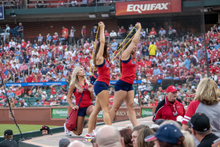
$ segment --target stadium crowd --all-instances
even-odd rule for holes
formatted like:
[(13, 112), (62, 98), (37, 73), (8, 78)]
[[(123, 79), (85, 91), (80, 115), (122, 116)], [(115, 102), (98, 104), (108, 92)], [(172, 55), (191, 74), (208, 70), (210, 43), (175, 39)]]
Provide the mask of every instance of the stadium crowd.
[[(165, 97), (164, 90), (160, 87), (155, 89), (152, 84), (157, 82), (158, 79), (172, 79), (176, 80), (183, 79), (187, 80), (185, 84), (175, 85), (179, 89), (178, 94), (182, 99), (187, 107), (196, 93), (196, 86), (204, 77), (211, 77), (217, 82), (220, 89), (220, 64), (219, 60), (220, 54), (220, 26), (214, 25), (205, 35), (205, 39), (201, 36), (195, 36), (187, 34), (184, 36), (184, 40), (180, 40), (183, 36), (179, 36), (178, 30), (169, 27), (167, 31), (162, 28), (156, 32), (154, 28), (148, 33), (143, 29), (141, 31), (141, 40), (137, 47), (136, 61), (137, 67), (137, 79), (142, 81), (135, 91), (135, 106), (143, 105), (155, 106)], [(74, 36), (75, 30), (73, 26), (70, 30), (64, 27), (62, 29), (62, 37), (56, 31), (52, 37), (49, 33), (44, 39), (40, 33), (36, 44), (23, 39), (23, 35), (20, 35), (20, 41), (9, 40), (9, 33), (5, 39), (5, 44), (0, 46), (0, 62), (1, 78), (6, 83), (41, 82), (62, 82), (66, 81), (68, 86), (71, 78), (71, 72), (75, 67), (80, 66), (84, 68), (88, 80), (92, 76), (93, 66), (90, 66), (95, 37), (97, 32), (97, 26), (94, 26), (91, 31), (91, 37), (86, 36), (86, 26), (83, 26), (81, 32), (81, 44), (77, 45)], [(29, 98), (32, 97), (40, 97), (36, 102), (36, 106), (41, 105), (59, 105), (66, 102), (67, 87), (61, 87), (57, 92), (55, 86), (48, 87), (36, 86), (30, 87), (9, 87), (7, 95), (11, 99), (12, 103), (20, 103), (21, 106), (28, 106), (23, 97)], [(122, 41), (133, 28), (129, 38), (135, 33), (132, 23), (127, 30), (122, 26), (117, 28), (117, 31), (113, 30), (109, 33), (105, 30), (105, 38), (110, 42), (108, 51), (111, 58), (118, 53)], [(117, 80), (121, 77), (118, 57), (112, 61), (110, 68), (111, 80)], [(1, 106), (6, 105), (5, 100), (5, 92), (3, 84), (0, 91)], [(114, 95), (114, 90), (110, 87), (110, 106)], [(23, 34), (23, 27), (20, 22), (20, 34)], [(206, 62), (206, 53), (209, 64), (208, 68)], [(93, 75), (98, 76), (96, 68)], [(10, 30), (10, 26), (6, 25), (7, 28), (6, 31)], [(53, 96), (48, 98), (49, 94)], [(47, 89), (47, 93), (43, 90)]]

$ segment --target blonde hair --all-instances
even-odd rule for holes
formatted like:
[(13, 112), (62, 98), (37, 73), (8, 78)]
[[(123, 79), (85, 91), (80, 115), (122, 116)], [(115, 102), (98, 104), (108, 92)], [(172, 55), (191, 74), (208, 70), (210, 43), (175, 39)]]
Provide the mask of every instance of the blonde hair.
[(218, 102), (218, 98), (220, 94), (220, 92), (215, 81), (209, 78), (205, 78), (203, 79), (201, 80), (203, 81), (200, 81), (199, 85), (198, 85), (195, 97), (195, 100), (197, 100), (203, 103), (203, 104), (210, 105), (217, 104)]
[(185, 140), (184, 138), (183, 145), (184, 143), (184, 147), (196, 147), (196, 145), (193, 137), (188, 131), (182, 130), (181, 129), (182, 135), (183, 133)]
[[(78, 67), (74, 68), (74, 69), (72, 73), (71, 79), (70, 86), (72, 85), (76, 85), (74, 86), (81, 91), (83, 91), (82, 87), (80, 86), (79, 81), (77, 74), (82, 67)], [(90, 84), (88, 80), (87, 81), (86, 76), (84, 76), (84, 78), (85, 82), (89, 85)]]

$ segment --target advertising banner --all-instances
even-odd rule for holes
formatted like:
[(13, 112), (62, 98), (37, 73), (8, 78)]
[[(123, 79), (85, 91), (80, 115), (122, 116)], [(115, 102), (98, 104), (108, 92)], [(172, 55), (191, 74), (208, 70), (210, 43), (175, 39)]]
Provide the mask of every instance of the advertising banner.
[(116, 13), (114, 14), (117, 16), (128, 15), (132, 15), (149, 14), (168, 13), (172, 13), (181, 12), (182, 4), (181, 0), (158, 0), (152, 1), (152, 0), (150, 1), (139, 1), (123, 2), (119, 2), (115, 3), (115, 9)]
[(52, 119), (62, 119), (67, 117), (68, 113), (68, 109), (66, 108), (53, 108), (51, 109), (52, 113), (52, 116), (51, 114)]
[(67, 85), (67, 82), (33, 82), (31, 83), (5, 83), (5, 86), (8, 87), (13, 86), (11, 85), (16, 86), (44, 86), (59, 85)]
[(152, 108), (141, 108), (141, 117), (153, 116), (153, 112)]
[(4, 6), (0, 6), (0, 20), (4, 20)]

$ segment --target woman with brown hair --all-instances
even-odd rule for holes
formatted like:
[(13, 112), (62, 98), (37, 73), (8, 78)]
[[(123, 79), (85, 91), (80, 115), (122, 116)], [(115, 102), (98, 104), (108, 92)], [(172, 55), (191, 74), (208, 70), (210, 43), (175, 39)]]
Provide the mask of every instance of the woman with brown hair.
[(127, 106), (129, 117), (130, 120), (133, 126), (133, 127), (137, 126), (136, 113), (135, 115), (134, 106), (134, 91), (132, 86), (136, 76), (136, 64), (135, 57), (136, 49), (138, 45), (140, 37), (140, 33), (141, 25), (140, 23), (136, 23), (136, 28), (138, 29), (132, 40), (130, 44), (128, 44), (128, 40), (126, 40), (126, 42), (123, 46), (124, 49), (121, 56), (120, 60), (121, 72), (122, 74), (120, 79), (116, 82), (115, 87), (115, 97), (113, 101), (113, 105), (110, 111), (111, 121), (113, 121), (117, 111), (123, 102), (124, 101), (125, 101)]
[(124, 141), (125, 147), (133, 147), (133, 144), (131, 140), (132, 138), (132, 130), (129, 128), (125, 128), (121, 130), (120, 131), (121, 138), (122, 136), (124, 139)]
[(97, 116), (98, 114), (101, 110), (102, 108), (103, 114), (103, 118), (104, 122), (106, 125), (110, 125), (112, 124), (111, 119), (109, 113), (109, 96), (108, 87), (110, 83), (110, 68), (108, 60), (108, 53), (107, 48), (108, 50), (108, 44), (105, 40), (104, 32), (105, 26), (103, 22), (99, 22), (100, 32), (100, 42), (97, 44), (93, 60), (94, 65), (97, 67), (99, 76), (98, 77), (98, 78), (94, 85), (94, 91), (96, 95), (95, 107), (92, 113), (89, 118), (88, 128), (88, 132), (85, 137), (89, 139), (95, 137), (95, 134), (93, 130), (95, 128), (93, 127), (96, 123)]
[(154, 142), (153, 141), (147, 142), (144, 141), (144, 140), (147, 136), (154, 135), (153, 129), (152, 131), (149, 127), (150, 126), (146, 126), (144, 127), (139, 131), (137, 139), (137, 147), (153, 147), (154, 146)]
[(220, 112), (220, 107), (219, 98), (220, 92), (215, 81), (209, 78), (204, 78), (199, 84), (197, 88), (197, 89), (194, 101), (191, 102), (189, 106), (182, 122), (183, 126), (181, 127), (185, 130), (187, 130), (190, 128), (187, 126), (187, 122), (190, 121), (193, 114), (198, 113), (204, 113), (209, 118), (212, 130), (212, 131), (216, 136), (220, 137)]

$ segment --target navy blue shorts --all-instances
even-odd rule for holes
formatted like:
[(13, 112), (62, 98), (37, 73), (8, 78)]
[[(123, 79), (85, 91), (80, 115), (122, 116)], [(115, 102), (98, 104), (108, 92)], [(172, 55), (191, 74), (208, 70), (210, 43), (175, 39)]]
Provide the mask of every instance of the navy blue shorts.
[(116, 83), (115, 86), (115, 91), (123, 90), (124, 91), (129, 91), (133, 90), (133, 88), (132, 84), (130, 84), (119, 79)]
[(87, 108), (90, 107), (88, 106), (89, 107), (79, 108), (78, 115), (79, 116), (85, 117), (86, 115)]
[(105, 82), (97, 81), (96, 81), (94, 85), (94, 91), (96, 95), (97, 96), (100, 92), (104, 90), (108, 90), (108, 86)]

